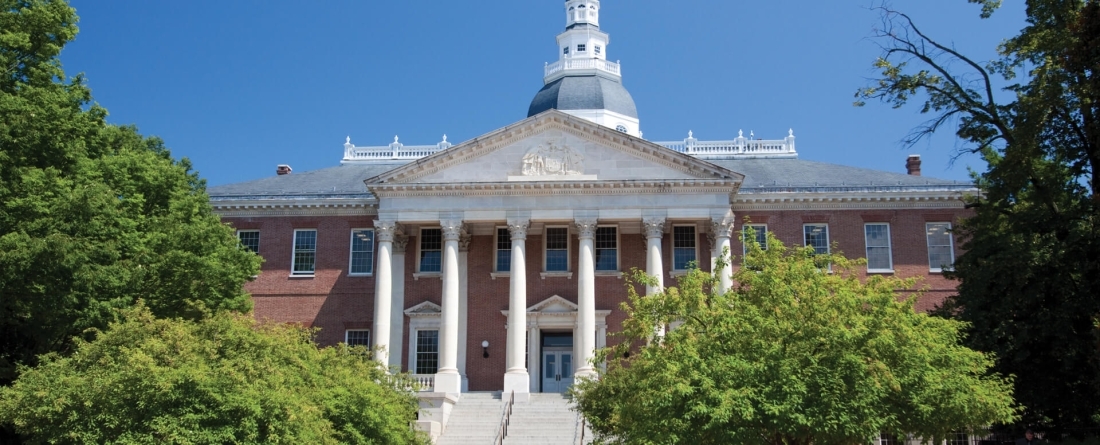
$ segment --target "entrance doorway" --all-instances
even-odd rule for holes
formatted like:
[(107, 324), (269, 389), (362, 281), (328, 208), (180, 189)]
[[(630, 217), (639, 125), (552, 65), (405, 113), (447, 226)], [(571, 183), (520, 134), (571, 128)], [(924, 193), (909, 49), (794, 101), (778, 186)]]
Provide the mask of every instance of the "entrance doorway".
[(574, 362), (573, 357), (573, 333), (544, 333), (542, 335), (541, 367), (542, 383), (541, 391), (545, 393), (564, 393), (573, 383)]

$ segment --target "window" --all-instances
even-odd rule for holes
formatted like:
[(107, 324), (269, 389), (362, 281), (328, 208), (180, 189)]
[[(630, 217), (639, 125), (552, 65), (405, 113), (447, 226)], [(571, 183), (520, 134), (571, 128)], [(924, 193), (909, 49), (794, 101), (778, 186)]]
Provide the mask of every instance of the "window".
[(568, 271), (568, 228), (558, 227), (556, 228), (546, 228), (545, 233), (545, 270), (548, 272), (564, 272)]
[(585, 52), (586, 50), (586, 44), (578, 44), (577, 47), (577, 52)]
[(673, 270), (685, 270), (689, 268), (696, 259), (697, 250), (696, 245), (697, 240), (695, 226), (673, 226)]
[(743, 244), (743, 254), (747, 253), (750, 242), (750, 229), (755, 232), (754, 236), (756, 241), (760, 246), (762, 250), (767, 250), (767, 225), (743, 225), (743, 234), (742, 238)]
[(415, 370), (414, 374), (434, 374), (438, 371), (439, 359), (439, 330), (419, 330), (417, 333), (415, 366)]
[(317, 231), (314, 229), (300, 229), (294, 231), (294, 240), (292, 262), (292, 275), (313, 275), (315, 269), (316, 253)]
[(442, 260), (442, 230), (437, 228), (435, 229), (422, 229), (420, 239), (420, 272), (441, 272)]
[(349, 270), (349, 274), (371, 274), (373, 271), (373, 259), (374, 231), (371, 229), (355, 229), (351, 231), (351, 248)]
[(563, 54), (568, 55), (570, 52), (570, 47), (567, 46), (563, 48)]
[(828, 254), (830, 249), (828, 227), (826, 224), (804, 224), (804, 246), (813, 247), (817, 254)]
[(628, 130), (625, 126), (620, 124), (616, 128), (616, 130), (623, 133), (627, 133), (628, 131)]
[(595, 271), (618, 271), (617, 243), (617, 227), (598, 227), (595, 234)]
[(241, 245), (248, 250), (254, 253), (258, 253), (260, 238), (260, 234), (259, 230), (239, 230), (237, 233)]
[(950, 270), (953, 264), (953, 242), (951, 234), (951, 227), (950, 223), (926, 223), (926, 231), (930, 272), (941, 272), (944, 270)]
[(510, 272), (512, 247), (510, 238), (510, 231), (506, 228), (498, 228), (496, 236), (496, 272)]
[(892, 272), (892, 262), (889, 223), (865, 223), (866, 255), (868, 263), (867, 267), (869, 272)]
[(601, 53), (601, 46), (597, 45), (594, 46), (594, 51), (595, 55), (600, 55)]
[(360, 346), (371, 347), (370, 343), (369, 330), (363, 329), (350, 329), (345, 331), (345, 344), (352, 346)]

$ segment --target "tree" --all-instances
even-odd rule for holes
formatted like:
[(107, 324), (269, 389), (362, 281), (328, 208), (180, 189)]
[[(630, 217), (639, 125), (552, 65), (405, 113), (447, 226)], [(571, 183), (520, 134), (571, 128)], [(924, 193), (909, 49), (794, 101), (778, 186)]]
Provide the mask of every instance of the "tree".
[(218, 444), (226, 443), (407, 444), (427, 443), (411, 426), (419, 407), (416, 397), (408, 390), (414, 383), (404, 375), (389, 375), (362, 347), (352, 348), (345, 345), (320, 349), (311, 341), (312, 330), (283, 324), (257, 324), (250, 315), (225, 312), (210, 314), (199, 321), (155, 318), (149, 308), (143, 305), (123, 311), (123, 320), (113, 323), (90, 342), (77, 339), (72, 355), (48, 354), (37, 368), (24, 370), (12, 386), (0, 389), (0, 421), (14, 424), (28, 443), (151, 443)]
[[(1000, 59), (982, 65), (925, 34), (904, 14), (882, 7), (884, 28), (877, 33), (884, 52), (876, 63), (882, 75), (857, 93), (860, 102), (877, 99), (900, 107), (912, 101), (922, 102), (921, 111), (934, 116), (905, 140), (911, 143), (954, 123), (956, 135), (988, 163), (988, 169), (975, 175), (982, 195), (970, 197), (967, 205), (977, 213), (956, 228), (966, 252), (958, 257), (952, 277), (960, 280), (958, 295), (948, 300), (938, 313), (967, 322), (967, 345), (996, 355), (995, 371), (1016, 377), (1016, 399), (1024, 406), (1023, 421), (1054, 429), (1100, 426), (1100, 267), (1100, 178), (1096, 177), (1100, 167), (1100, 0), (1027, 0), (1027, 27), (999, 45)], [(968, 0), (982, 5), (982, 18), (990, 17), (1001, 3), (996, 0)]]
[[(706, 291), (715, 286), (715, 278), (696, 269), (656, 296), (639, 296), (631, 285), (622, 335), (624, 341), (599, 353), (596, 360), (608, 362), (597, 380), (583, 380), (575, 386), (578, 408), (600, 440), (610, 443), (651, 444), (822, 444), (867, 443), (881, 432), (914, 435), (938, 442), (953, 430), (1014, 419), (1009, 378), (986, 374), (992, 358), (960, 345), (961, 323), (914, 312), (915, 296), (899, 301), (896, 291), (911, 288), (914, 281), (876, 276), (862, 282), (851, 261), (839, 255), (815, 255), (813, 248), (788, 249), (769, 233), (765, 252), (755, 242), (734, 277), (736, 286), (725, 294)], [(683, 322), (662, 338), (655, 335), (655, 327)], [(652, 279), (643, 275), (636, 278), (652, 285)]]
[(259, 272), (259, 258), (241, 248), (231, 229), (221, 223), (209, 205), (204, 184), (186, 159), (175, 161), (160, 139), (143, 137), (135, 128), (106, 124), (106, 111), (94, 103), (81, 75), (67, 81), (56, 56), (77, 33), (75, 11), (63, 0), (0, 0), (0, 386), (15, 380), (18, 364), (33, 365), (38, 354), (71, 349), (71, 339), (91, 328), (105, 328), (120, 308), (128, 307), (141, 297), (156, 316), (203, 317), (196, 307), (247, 312), (252, 305), (241, 285)]

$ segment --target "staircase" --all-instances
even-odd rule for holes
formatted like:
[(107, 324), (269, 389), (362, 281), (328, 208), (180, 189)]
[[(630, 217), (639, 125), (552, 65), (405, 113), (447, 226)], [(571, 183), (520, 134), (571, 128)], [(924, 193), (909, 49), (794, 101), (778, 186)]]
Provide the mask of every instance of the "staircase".
[[(539, 393), (532, 393), (528, 403), (516, 403), (513, 408), (508, 434), (504, 441), (504, 445), (572, 445), (578, 443), (580, 436), (578, 429), (580, 425), (578, 414), (570, 409), (571, 402), (562, 394)], [(591, 438), (591, 434), (585, 434), (586, 441)]]
[(500, 426), (504, 403), (499, 392), (494, 393), (482, 392), (463, 393), (452, 410), (446, 426), (441, 436), (436, 440), (436, 445), (489, 445), (493, 444)]

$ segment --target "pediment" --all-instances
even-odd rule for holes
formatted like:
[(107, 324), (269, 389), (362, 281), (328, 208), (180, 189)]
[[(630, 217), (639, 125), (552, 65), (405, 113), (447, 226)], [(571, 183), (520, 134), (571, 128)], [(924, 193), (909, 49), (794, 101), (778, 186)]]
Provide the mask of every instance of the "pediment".
[(403, 312), (410, 317), (437, 317), (441, 316), (442, 311), (440, 306), (429, 301), (426, 301), (408, 308)]
[(382, 184), (395, 185), (470, 184), (485, 183), (522, 185), (533, 182), (681, 181), (727, 182), (736, 187), (744, 179), (743, 175), (658, 145), (555, 110), (550, 110), (364, 181), (368, 186)]
[(526, 309), (528, 313), (562, 313), (577, 312), (578, 306), (575, 304), (558, 295), (554, 295)]

